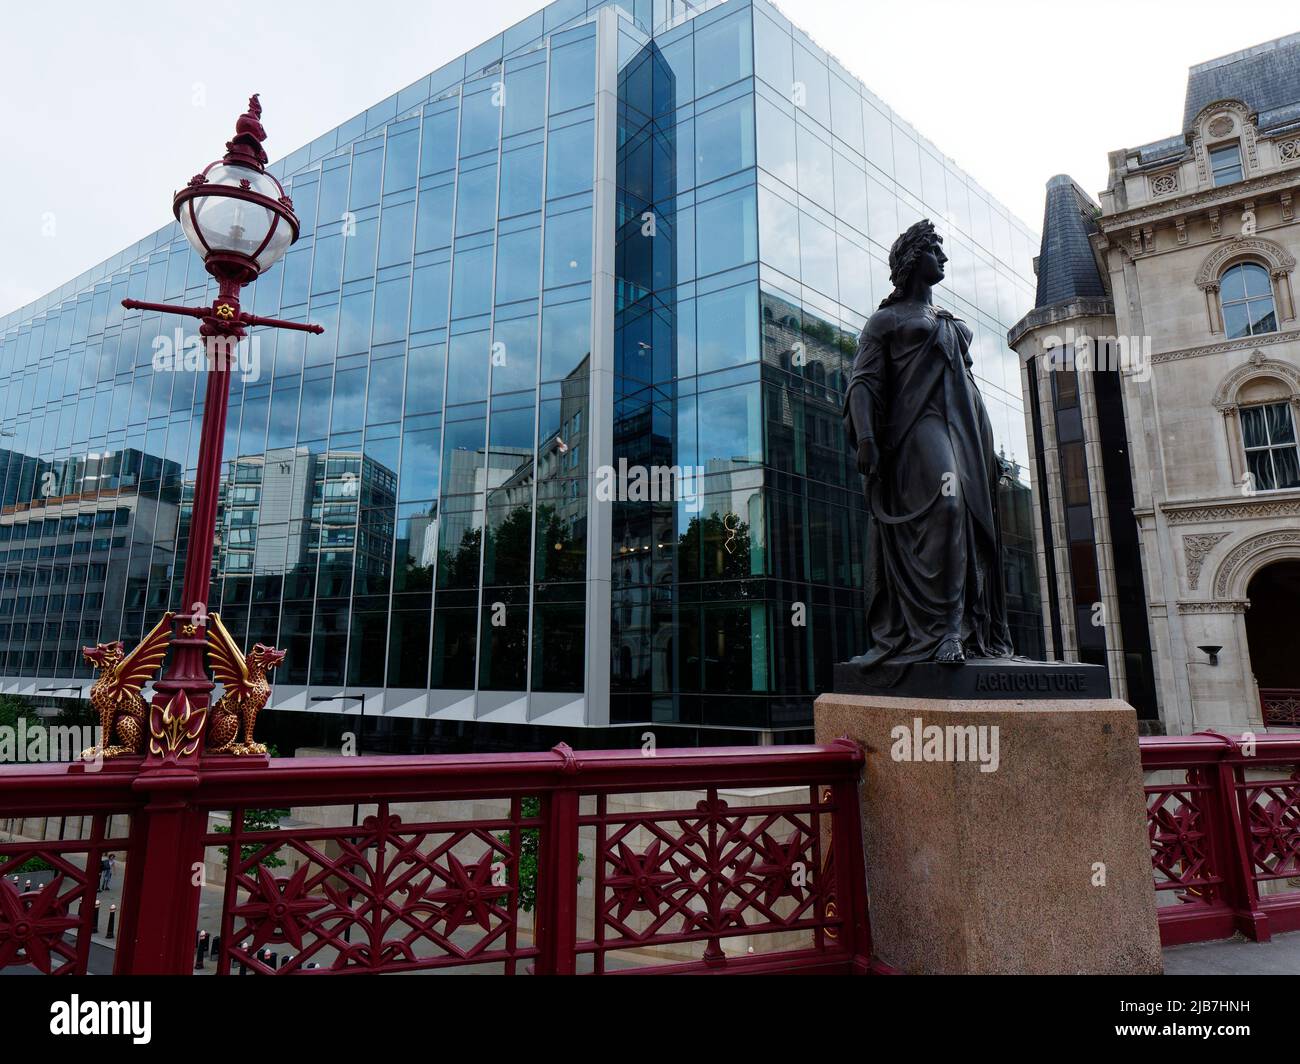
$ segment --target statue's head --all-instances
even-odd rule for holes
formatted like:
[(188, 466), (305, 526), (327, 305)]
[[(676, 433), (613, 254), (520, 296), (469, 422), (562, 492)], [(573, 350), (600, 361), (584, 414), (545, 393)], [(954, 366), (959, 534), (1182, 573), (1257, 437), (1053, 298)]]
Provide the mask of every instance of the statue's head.
[(112, 666), (121, 661), (124, 656), (124, 645), (120, 640), (105, 644), (101, 643), (93, 647), (83, 647), (82, 652), (83, 659), (89, 664), (101, 670)]
[(910, 227), (896, 239), (890, 250), (889, 262), (894, 292), (880, 305), (884, 306), (903, 298), (909, 282), (914, 276), (926, 285), (935, 285), (945, 277), (944, 268), (947, 258), (942, 249), (942, 239), (935, 230), (933, 223), (924, 218)]

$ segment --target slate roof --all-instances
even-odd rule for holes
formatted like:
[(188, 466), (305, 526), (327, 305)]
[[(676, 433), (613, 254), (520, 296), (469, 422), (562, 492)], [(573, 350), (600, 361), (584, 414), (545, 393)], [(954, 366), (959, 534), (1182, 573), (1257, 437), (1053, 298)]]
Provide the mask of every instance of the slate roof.
[(1100, 209), (1069, 175), (1057, 175), (1048, 181), (1040, 252), (1037, 265), (1037, 290), (1035, 308), (1067, 303), (1077, 299), (1102, 299), (1108, 297), (1088, 236), (1098, 228), (1092, 213)]
[(1300, 104), (1300, 33), (1295, 33), (1190, 67), (1185, 101), (1183, 129), (1190, 130), (1198, 113), (1211, 102), (1224, 99), (1240, 100), (1261, 115), (1261, 128), (1266, 113)]
[(1190, 150), (1185, 136), (1180, 134), (1175, 136), (1141, 146), (1136, 149), (1139, 154), (1140, 161), (1143, 166), (1170, 161), (1186, 154)]

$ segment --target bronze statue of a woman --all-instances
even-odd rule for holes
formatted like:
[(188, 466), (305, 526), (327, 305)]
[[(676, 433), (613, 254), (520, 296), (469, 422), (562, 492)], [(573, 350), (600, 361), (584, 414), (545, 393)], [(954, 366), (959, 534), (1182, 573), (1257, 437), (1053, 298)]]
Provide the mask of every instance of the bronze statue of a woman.
[(944, 278), (945, 253), (930, 220), (915, 223), (895, 241), (890, 253), (892, 292), (869, 319), (861, 334), (845, 401), (844, 424), (862, 476), (872, 519), (873, 596), (868, 619), (872, 647), (852, 663), (868, 670), (887, 663), (899, 666), (931, 661), (957, 665), (969, 658), (1002, 658), (1012, 656), (1006, 609), (996, 493), (1007, 466), (996, 452), (989, 417), (971, 371), (971, 330), (947, 311), (932, 306), (932, 287)]

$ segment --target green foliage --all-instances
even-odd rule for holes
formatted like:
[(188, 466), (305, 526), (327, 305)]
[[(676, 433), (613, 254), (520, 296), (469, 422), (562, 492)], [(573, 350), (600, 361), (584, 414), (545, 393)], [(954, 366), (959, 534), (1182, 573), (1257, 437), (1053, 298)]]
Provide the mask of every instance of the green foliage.
[[(540, 844), (540, 829), (532, 827), (521, 829), (518, 859), (518, 880), (519, 908), (525, 912), (533, 912), (536, 905), (537, 880)], [(541, 815), (541, 799), (534, 797), (526, 797), (521, 800), (521, 816), (525, 819), (534, 819)], [(497, 841), (508, 847), (510, 843), (510, 833), (501, 833), (496, 836)], [(576, 856), (580, 865), (586, 859), (580, 851)]]
[(62, 704), (54, 722), (61, 725), (71, 725), (92, 727), (99, 724), (98, 715), (88, 699), (68, 700)]
[(16, 727), (20, 717), (35, 721), (36, 713), (28, 699), (16, 695), (0, 694), (0, 726), (11, 727)]
[[(243, 830), (247, 832), (261, 832), (278, 830), (280, 821), (290, 815), (290, 809), (256, 809), (250, 808), (243, 811)], [(270, 869), (286, 866), (286, 862), (278, 856), (278, 850), (273, 850), (264, 854), (256, 863), (261, 866)], [(264, 842), (241, 844), (241, 861), (247, 861), (264, 846)], [(231, 830), (229, 826), (217, 825), (215, 829), (217, 833), (228, 834)], [(221, 852), (228, 865), (230, 856), (228, 847), (222, 847)]]
[[(749, 580), (755, 575), (751, 570), (751, 549), (749, 525), (732, 514), (731, 529), (728, 530), (726, 518), (715, 511), (707, 517), (694, 516), (679, 541), (678, 551), (679, 571), (683, 579), (730, 580)], [(744, 596), (743, 584), (734, 593)]]
[[(278, 831), (280, 821), (290, 815), (290, 809), (258, 809), (248, 808), (243, 811), (243, 830), (247, 832)], [(257, 863), (261, 866), (271, 869), (285, 866), (286, 862), (278, 856), (278, 851), (267, 852)], [(264, 843), (246, 844), (241, 846), (241, 859), (247, 861)], [(274, 744), (268, 744), (268, 756), (274, 758), (279, 756), (278, 750)], [(229, 833), (230, 827), (218, 825), (215, 830), (219, 833)], [(229, 860), (229, 847), (222, 847), (221, 851), (228, 864)]]
[(42, 715), (38, 711), (32, 699), (23, 696), (0, 694), (0, 726), (16, 727), (20, 718), (24, 718), (29, 722), (45, 725), (80, 726), (93, 726), (98, 724), (98, 718), (88, 700), (62, 700), (56, 713)]
[(471, 528), (464, 532), (460, 543), (455, 551), (439, 549), (438, 578), (438, 587), (443, 588), (457, 588), (474, 586), (478, 580), (479, 566), (479, 555), (482, 537), (482, 528)]
[(5, 876), (20, 875), (53, 870), (54, 866), (44, 859), (38, 856), (33, 856), (16, 867), (10, 868), (5, 872)]

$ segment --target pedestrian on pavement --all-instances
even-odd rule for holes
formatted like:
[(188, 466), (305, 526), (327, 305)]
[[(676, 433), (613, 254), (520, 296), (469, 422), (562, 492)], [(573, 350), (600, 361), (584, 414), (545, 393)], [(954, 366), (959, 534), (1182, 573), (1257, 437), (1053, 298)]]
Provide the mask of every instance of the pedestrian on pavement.
[(111, 888), (115, 870), (116, 858), (115, 853), (109, 853), (107, 860), (107, 875), (105, 885), (105, 889)]
[(100, 878), (99, 889), (102, 891), (108, 889), (109, 881), (111, 873), (109, 859), (107, 856), (101, 857), (100, 870)]

